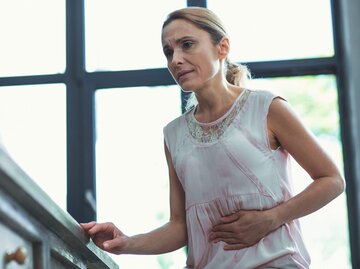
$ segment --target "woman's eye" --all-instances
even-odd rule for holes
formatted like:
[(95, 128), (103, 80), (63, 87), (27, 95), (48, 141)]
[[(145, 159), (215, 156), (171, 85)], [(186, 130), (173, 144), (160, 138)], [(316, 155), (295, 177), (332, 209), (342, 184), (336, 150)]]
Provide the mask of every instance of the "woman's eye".
[(164, 53), (165, 57), (167, 58), (171, 57), (172, 53), (172, 51), (170, 50), (165, 50)]
[(183, 43), (183, 48), (188, 49), (192, 47), (193, 43), (192, 41), (186, 41), (184, 42)]

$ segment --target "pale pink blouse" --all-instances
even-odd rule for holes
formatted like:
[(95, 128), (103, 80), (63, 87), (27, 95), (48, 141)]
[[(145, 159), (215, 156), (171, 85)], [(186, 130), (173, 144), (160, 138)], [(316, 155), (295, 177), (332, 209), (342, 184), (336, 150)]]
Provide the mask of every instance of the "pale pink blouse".
[(208, 240), (209, 233), (213, 226), (219, 223), (221, 217), (228, 215), (243, 209), (250, 210), (254, 209), (259, 210), (268, 209), (278, 205), (292, 197), (292, 187), (289, 169), (289, 154), (283, 149), (271, 150), (269, 143), (267, 129), (267, 115), (270, 104), (276, 96), (267, 91), (246, 89), (241, 93), (227, 113), (212, 123), (200, 123), (195, 118), (193, 109), (172, 121), (164, 129), (165, 142), (170, 152), (176, 172), (185, 192), (188, 241), (188, 256), (185, 268), (228, 269), (273, 268), (309, 268), (310, 259), (302, 238), (299, 221), (293, 221), (282, 226), (262, 239), (254, 246), (234, 251), (223, 251), (224, 242), (212, 243)]

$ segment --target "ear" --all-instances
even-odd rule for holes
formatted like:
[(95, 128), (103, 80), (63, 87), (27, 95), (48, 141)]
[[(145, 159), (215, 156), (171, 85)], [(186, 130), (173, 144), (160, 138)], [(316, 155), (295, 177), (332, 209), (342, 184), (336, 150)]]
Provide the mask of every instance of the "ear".
[(218, 45), (219, 49), (219, 54), (218, 52), (219, 58), (220, 60), (226, 59), (229, 53), (230, 47), (230, 43), (228, 38), (226, 37), (224, 37), (219, 43)]

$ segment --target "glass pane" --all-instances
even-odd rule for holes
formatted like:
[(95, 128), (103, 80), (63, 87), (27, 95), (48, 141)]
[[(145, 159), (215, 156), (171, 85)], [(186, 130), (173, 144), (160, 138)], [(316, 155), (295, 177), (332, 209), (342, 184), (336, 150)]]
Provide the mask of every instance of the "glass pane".
[[(178, 86), (169, 86), (167, 87), (153, 87), (127, 88), (104, 90), (98, 90), (95, 95), (96, 105), (96, 124), (97, 130), (96, 153), (97, 191), (98, 222), (112, 221), (126, 234), (131, 235), (146, 232), (161, 226), (169, 220), (169, 202), (168, 171), (164, 151), (163, 127), (173, 119), (181, 114), (180, 93)], [(145, 256), (123, 255), (113, 257), (119, 264), (120, 268), (129, 268), (164, 269), (179, 268), (185, 264), (185, 251), (182, 249), (172, 253), (156, 256)]]
[[(291, 78), (257, 79), (251, 82), (251, 87), (259, 89), (268, 89), (285, 98), (315, 135), (324, 148), (343, 172), (343, 160), (339, 121), (336, 81), (335, 76), (325, 75), (323, 76), (311, 76)], [(348, 234), (348, 221), (346, 199), (346, 195), (344, 192), (342, 195), (323, 208), (316, 212), (300, 219), (302, 227), (304, 238), (312, 260), (312, 268), (336, 269), (340, 268), (345, 269), (351, 269), (350, 258), (350, 250)], [(293, 173), (294, 185), (296, 192), (303, 190), (312, 180), (300, 166), (293, 160)]]
[(0, 132), (4, 145), (12, 157), (35, 182), (63, 209), (66, 210), (66, 99), (65, 84), (52, 84), (50, 85), (41, 85), (0, 87)]
[(217, 13), (222, 20), (229, 33), (231, 41), (231, 52), (230, 56), (232, 60), (245, 62), (252, 61), (261, 61), (306, 58), (334, 56), (330, 0), (250, 0), (208, 0), (208, 7)]
[(165, 58), (162, 51), (161, 40), (161, 28), (167, 14), (175, 9), (187, 6), (185, 0), (172, 0), (140, 1), (109, 0), (105, 2), (101, 0), (87, 0), (85, 4), (86, 30), (86, 68), (89, 72), (105, 70), (117, 70), (154, 68), (166, 66)]
[(0, 23), (1, 27), (0, 58), (0, 76), (4, 77), (9, 76), (62, 73), (65, 69), (65, 0), (55, 0), (51, 1), (45, 0), (12, 0), (10, 1), (0, 1)]

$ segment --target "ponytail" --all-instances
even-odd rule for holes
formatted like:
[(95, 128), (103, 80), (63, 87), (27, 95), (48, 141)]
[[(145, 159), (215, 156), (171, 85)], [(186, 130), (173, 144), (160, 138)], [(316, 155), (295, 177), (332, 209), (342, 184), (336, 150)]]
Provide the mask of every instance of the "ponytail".
[(225, 63), (225, 73), (227, 81), (231, 84), (242, 87), (246, 86), (246, 85), (251, 78), (251, 75), (249, 69), (244, 65), (239, 64), (231, 62), (228, 58), (226, 58)]

